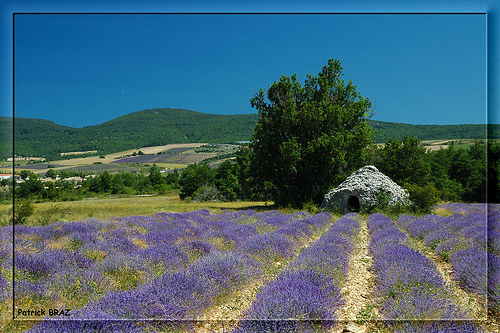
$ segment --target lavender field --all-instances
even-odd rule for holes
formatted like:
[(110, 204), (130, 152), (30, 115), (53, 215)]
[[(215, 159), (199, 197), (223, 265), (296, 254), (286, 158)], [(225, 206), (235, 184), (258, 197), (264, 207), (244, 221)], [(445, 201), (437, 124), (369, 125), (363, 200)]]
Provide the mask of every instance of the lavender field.
[[(159, 213), (149, 216), (135, 216), (105, 220), (89, 219), (73, 222), (59, 222), (37, 227), (15, 226), (14, 243), (15, 255), (12, 261), (12, 227), (3, 227), (0, 236), (0, 308), (10, 309), (14, 300), (15, 321), (5, 315), (0, 323), (5, 331), (22, 332), (347, 332), (496, 332), (499, 322), (494, 320), (500, 313), (500, 205), (482, 205), (450, 204), (439, 207), (440, 215), (411, 216), (403, 215), (393, 219), (381, 214), (362, 216), (353, 212), (338, 218), (326, 212), (313, 215), (303, 212), (286, 214), (276, 211), (260, 213), (250, 210), (212, 214), (207, 210), (183, 213)], [(357, 304), (354, 322), (345, 314), (352, 310), (352, 304)], [(367, 287), (368, 293), (359, 294), (356, 288)]]

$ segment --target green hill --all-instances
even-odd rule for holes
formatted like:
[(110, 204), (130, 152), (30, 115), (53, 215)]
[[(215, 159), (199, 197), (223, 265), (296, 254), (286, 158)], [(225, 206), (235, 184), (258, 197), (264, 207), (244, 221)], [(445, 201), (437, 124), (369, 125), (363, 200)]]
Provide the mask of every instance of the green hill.
[[(135, 112), (98, 125), (76, 128), (58, 125), (48, 120), (24, 118), (15, 118), (15, 146), (16, 154), (20, 156), (42, 156), (52, 160), (60, 159), (60, 153), (65, 152), (97, 150), (102, 154), (143, 147), (179, 143), (198, 142), (229, 143), (248, 140), (251, 136), (258, 116), (257, 114), (239, 115), (223, 115), (207, 114), (181, 109), (152, 109)], [(0, 150), (0, 159), (11, 157), (12, 125), (12, 117), (0, 117), (0, 126), (3, 138)]]
[[(143, 147), (179, 143), (197, 142), (226, 143), (250, 140), (255, 125), (258, 119), (258, 114), (235, 115), (222, 115), (208, 114), (182, 109), (172, 109), (164, 108), (144, 110), (125, 115), (99, 125), (77, 128), (59, 125), (47, 120), (26, 118), (15, 118), (15, 149), (17, 155), (45, 157), (50, 160), (61, 159), (60, 153), (66, 152), (98, 150), (99, 154), (104, 154)], [(385, 142), (388, 138), (401, 139), (405, 134), (422, 140), (445, 139), (468, 139), (485, 138), (486, 125), (414, 125), (375, 121), (369, 121), (377, 131), (376, 142)], [(2, 135), (0, 150), (0, 160), (12, 156), (12, 117), (0, 117), (0, 127)], [(500, 138), (500, 125), (491, 125), (490, 131), (494, 138)]]
[[(379, 143), (385, 142), (389, 139), (403, 139), (405, 135), (412, 137), (416, 137), (421, 140), (455, 139), (486, 139), (487, 126), (478, 124), (454, 125), (418, 125), (406, 124), (378, 121), (370, 121), (372, 127), (377, 131), (376, 136), (376, 142)], [(489, 137), (499, 139), (499, 131), (500, 125), (490, 125), (489, 129)]]

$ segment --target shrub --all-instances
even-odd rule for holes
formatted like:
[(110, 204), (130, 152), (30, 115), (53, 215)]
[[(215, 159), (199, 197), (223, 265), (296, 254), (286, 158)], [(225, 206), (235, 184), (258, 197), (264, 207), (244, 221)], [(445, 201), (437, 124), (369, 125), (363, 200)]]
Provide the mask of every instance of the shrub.
[(214, 185), (215, 171), (210, 168), (208, 164), (204, 163), (199, 165), (195, 164), (189, 165), (182, 173), (179, 180), (180, 193), (179, 194), (180, 198), (183, 199), (190, 197), (195, 198), (194, 194), (201, 187), (209, 185)]
[(424, 213), (430, 213), (433, 206), (437, 204), (440, 200), (440, 194), (438, 190), (432, 184), (428, 184), (424, 186), (420, 186), (412, 184), (406, 183), (405, 187), (408, 191), (410, 195), (410, 199), (414, 206), (413, 209), (416, 211)]
[(32, 215), (33, 215), (35, 209), (34, 204), (30, 199), (26, 199), (28, 200), (19, 201), (19, 200), (15, 202), (13, 214), (13, 223), (16, 224), (25, 224), (28, 218)]
[(215, 186), (205, 185), (198, 188), (198, 189), (192, 196), (194, 201), (197, 202), (218, 201), (220, 201), (222, 198), (219, 191), (218, 190)]

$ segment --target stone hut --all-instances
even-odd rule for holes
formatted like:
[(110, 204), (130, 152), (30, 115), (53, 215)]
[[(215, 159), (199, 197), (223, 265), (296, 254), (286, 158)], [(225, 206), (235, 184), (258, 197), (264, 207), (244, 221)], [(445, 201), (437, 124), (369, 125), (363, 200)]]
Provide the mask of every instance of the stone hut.
[(341, 184), (326, 194), (320, 208), (327, 209), (333, 209), (337, 208), (342, 214), (351, 211), (358, 211), (363, 207), (371, 207), (377, 205), (380, 194), (386, 194), (389, 200), (388, 205), (394, 205), (397, 203), (405, 204), (409, 203), (408, 195), (407, 191), (402, 188), (381, 172), (375, 166), (369, 165), (363, 167), (352, 174)]

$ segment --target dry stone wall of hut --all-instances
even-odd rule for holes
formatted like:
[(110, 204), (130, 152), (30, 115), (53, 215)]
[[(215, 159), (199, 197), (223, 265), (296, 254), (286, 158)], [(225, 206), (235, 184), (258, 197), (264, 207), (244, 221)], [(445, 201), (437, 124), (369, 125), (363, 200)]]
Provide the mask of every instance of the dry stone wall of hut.
[(375, 166), (369, 165), (358, 170), (349, 176), (345, 181), (325, 195), (324, 199), (320, 208), (333, 210), (336, 209), (343, 213), (350, 211), (358, 211), (363, 208), (373, 207), (379, 205), (379, 198), (386, 197), (388, 201), (388, 205), (395, 205), (399, 203), (403, 205), (409, 204), (409, 196), (406, 190), (401, 187), (381, 172)]

